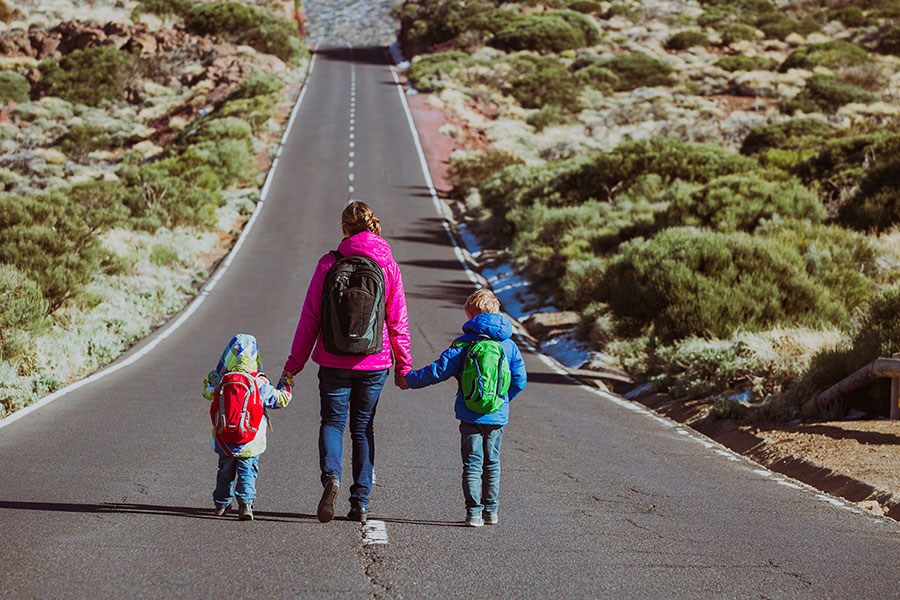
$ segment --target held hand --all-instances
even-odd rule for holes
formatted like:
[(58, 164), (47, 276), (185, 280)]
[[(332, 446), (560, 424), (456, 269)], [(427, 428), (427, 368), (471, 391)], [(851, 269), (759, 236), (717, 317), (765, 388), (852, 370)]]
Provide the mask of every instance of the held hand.
[(408, 390), (409, 386), (404, 375), (400, 375), (399, 373), (395, 373), (395, 385), (402, 390)]

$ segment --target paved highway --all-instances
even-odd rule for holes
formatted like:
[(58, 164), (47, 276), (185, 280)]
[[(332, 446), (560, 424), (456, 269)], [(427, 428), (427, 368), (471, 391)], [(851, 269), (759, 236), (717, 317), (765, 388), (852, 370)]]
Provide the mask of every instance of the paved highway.
[(369, 202), (379, 214), (406, 283), (416, 367), (429, 363), (458, 332), (464, 317), (461, 304), (474, 287), (458, 262), (431, 197), (400, 95), (382, 49), (321, 49), (262, 207), (232, 262), (187, 318), (143, 341), (119, 362), (153, 345), (141, 358), (0, 428), (0, 596), (15, 598), (897, 598), (900, 531), (895, 522), (874, 517), (766, 471), (669, 422), (578, 385), (523, 347), (531, 382), (514, 404), (503, 442), (500, 525), (465, 528), (457, 425), (452, 411), (453, 383), (406, 393), (388, 385), (376, 416), (377, 480), (370, 509), (371, 532), (346, 519), (347, 481), (338, 499), (338, 519), (323, 525), (314, 516), (321, 490), (317, 464), (318, 399), (315, 365), (298, 375), (293, 404), (273, 414), (274, 428), (261, 461), (255, 522), (216, 518), (211, 514), (216, 458), (208, 446), (208, 404), (200, 398), (201, 382), (232, 334), (246, 331), (260, 339), (265, 371), (277, 377), (288, 351), (308, 281), (318, 257), (339, 243), (339, 213), (350, 196)]

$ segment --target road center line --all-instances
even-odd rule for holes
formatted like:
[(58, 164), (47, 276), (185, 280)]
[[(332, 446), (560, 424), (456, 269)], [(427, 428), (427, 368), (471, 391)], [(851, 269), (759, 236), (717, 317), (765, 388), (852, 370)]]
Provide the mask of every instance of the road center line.
[(380, 544), (388, 544), (388, 537), (386, 529), (386, 524), (384, 521), (376, 520), (368, 520), (363, 526), (363, 545)]

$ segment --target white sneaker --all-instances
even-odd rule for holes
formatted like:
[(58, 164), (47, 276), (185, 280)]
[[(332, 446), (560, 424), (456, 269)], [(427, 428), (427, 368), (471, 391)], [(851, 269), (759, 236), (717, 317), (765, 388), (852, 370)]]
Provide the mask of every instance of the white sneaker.
[(494, 525), (498, 524), (498, 517), (496, 513), (485, 513), (483, 519), (485, 524), (490, 525)]
[(481, 516), (474, 516), (468, 515), (465, 521), (465, 525), (471, 527), (479, 527), (483, 526), (485, 522)]

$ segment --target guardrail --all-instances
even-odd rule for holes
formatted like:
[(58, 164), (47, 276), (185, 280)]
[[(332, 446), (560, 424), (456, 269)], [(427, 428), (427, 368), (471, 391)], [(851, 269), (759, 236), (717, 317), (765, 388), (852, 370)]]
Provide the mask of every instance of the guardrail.
[(875, 360), (823, 391), (803, 405), (803, 412), (807, 414), (822, 411), (840, 399), (844, 393), (869, 384), (881, 377), (891, 377), (890, 414), (890, 419), (900, 419), (900, 406), (897, 401), (900, 397), (900, 354), (894, 354), (892, 358), (880, 358)]

